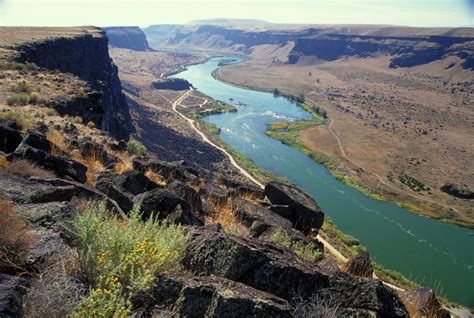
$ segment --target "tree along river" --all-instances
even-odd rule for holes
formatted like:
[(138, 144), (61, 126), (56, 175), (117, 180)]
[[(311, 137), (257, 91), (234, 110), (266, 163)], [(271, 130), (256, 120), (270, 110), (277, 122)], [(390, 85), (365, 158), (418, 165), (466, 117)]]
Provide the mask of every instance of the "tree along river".
[[(386, 267), (400, 272), (424, 286), (434, 287), (455, 302), (474, 308), (474, 231), (453, 225), (440, 222), (409, 212), (391, 203), (378, 201), (364, 195), (334, 178), (323, 166), (318, 164), (302, 153), (264, 134), (268, 123), (285, 120), (290, 121), (310, 118), (310, 114), (285, 98), (272, 96), (273, 94), (241, 88), (213, 79), (212, 73), (222, 60), (229, 61), (229, 58), (214, 58), (203, 63), (189, 66), (187, 70), (171, 76), (188, 80), (199, 91), (215, 99), (236, 105), (238, 112), (208, 116), (204, 120), (221, 128), (221, 137), (226, 143), (252, 160), (259, 166), (291, 181), (306, 191), (314, 198), (336, 226), (344, 232), (357, 238), (370, 252), (374, 260)], [(242, 60), (236, 57), (235, 61)]]

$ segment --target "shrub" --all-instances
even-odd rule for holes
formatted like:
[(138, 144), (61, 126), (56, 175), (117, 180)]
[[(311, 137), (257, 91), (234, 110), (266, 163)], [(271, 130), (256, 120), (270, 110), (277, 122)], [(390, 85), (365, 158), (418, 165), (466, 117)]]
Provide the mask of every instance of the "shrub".
[(29, 93), (28, 98), (29, 98), (29, 102), (32, 104), (36, 104), (38, 100), (39, 95), (38, 93), (33, 91), (34, 92)]
[(7, 268), (20, 269), (33, 246), (33, 235), (25, 222), (20, 218), (13, 215), (13, 205), (10, 201), (0, 198), (0, 268)]
[(28, 94), (24, 93), (20, 93), (18, 94), (17, 94), (10, 96), (7, 97), (6, 101), (9, 106), (21, 105), (23, 106), (28, 104), (29, 102), (29, 98)]
[(75, 312), (81, 317), (97, 316), (120, 317), (127, 315), (129, 310), (128, 297), (133, 293), (140, 290), (146, 290), (154, 284), (156, 274), (176, 270), (181, 261), (185, 237), (182, 227), (157, 222), (154, 218), (149, 218), (146, 222), (142, 222), (140, 213), (134, 209), (128, 219), (122, 220), (113, 215), (107, 210), (105, 202), (90, 204), (84, 212), (74, 220), (74, 231), (77, 237), (81, 267), (86, 279), (93, 287), (89, 294), (81, 303)]
[(30, 285), (24, 298), (24, 316), (32, 318), (67, 317), (71, 314), (78, 304), (84, 294), (85, 289), (78, 279), (78, 257), (74, 250), (64, 244), (55, 247), (54, 252), (46, 261), (44, 265), (44, 269), (39, 275), (35, 275)]
[(36, 123), (36, 121), (31, 114), (19, 111), (10, 110), (0, 114), (0, 118), (11, 120), (15, 122), (21, 129), (25, 130), (30, 129), (34, 127)]
[(147, 151), (146, 147), (140, 142), (136, 140), (132, 139), (127, 143), (128, 152), (133, 155), (140, 156), (142, 156), (146, 155)]
[(9, 62), (0, 62), (0, 70), (37, 70), (38, 68), (38, 66), (36, 64), (32, 63), (27, 63)]
[(93, 128), (95, 127), (95, 123), (91, 121), (90, 120), (87, 124), (87, 127), (92, 129)]
[(300, 297), (295, 297), (292, 302), (291, 306), (292, 312), (292, 317), (303, 318), (334, 318), (339, 317), (339, 304), (329, 295), (314, 295), (308, 299), (304, 299)]
[(0, 155), (0, 169), (7, 167), (9, 163), (8, 160), (7, 160), (5, 155)]
[(270, 240), (287, 248), (288, 248), (301, 258), (311, 262), (314, 262), (322, 258), (323, 255), (322, 252), (310, 244), (306, 244), (302, 242), (294, 240), (290, 235), (279, 229), (276, 229), (269, 238)]
[(56, 177), (55, 173), (38, 166), (32, 162), (25, 160), (19, 159), (11, 162), (0, 170), (7, 174), (28, 178), (29, 177), (35, 176), (37, 177), (52, 178)]

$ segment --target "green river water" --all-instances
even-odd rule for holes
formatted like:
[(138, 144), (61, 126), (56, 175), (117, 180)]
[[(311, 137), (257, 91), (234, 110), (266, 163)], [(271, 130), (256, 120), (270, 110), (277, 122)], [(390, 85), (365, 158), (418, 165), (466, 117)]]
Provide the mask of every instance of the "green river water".
[(217, 125), (221, 130), (221, 137), (226, 143), (252, 160), (259, 166), (279, 176), (286, 178), (308, 192), (317, 202), (338, 228), (360, 240), (362, 244), (368, 248), (373, 258), (385, 267), (398, 271), (422, 285), (441, 288), (443, 294), (454, 301), (474, 309), (474, 231), (453, 225), (440, 222), (409, 212), (391, 203), (377, 201), (364, 195), (334, 178), (323, 166), (316, 163), (304, 154), (265, 135), (267, 123), (285, 120), (289, 121), (310, 118), (310, 114), (286, 99), (269, 93), (240, 88), (214, 79), (212, 73), (223, 58), (213, 58), (203, 63), (189, 66), (187, 70), (172, 76), (186, 79), (198, 90), (216, 100), (221, 100), (235, 105), (239, 111), (235, 113), (228, 113), (206, 117), (205, 121)]

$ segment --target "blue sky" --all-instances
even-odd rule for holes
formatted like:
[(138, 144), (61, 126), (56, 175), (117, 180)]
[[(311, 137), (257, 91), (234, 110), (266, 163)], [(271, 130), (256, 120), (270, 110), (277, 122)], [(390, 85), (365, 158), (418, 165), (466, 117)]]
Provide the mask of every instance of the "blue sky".
[(49, 25), (53, 26), (86, 25), (135, 25), (146, 26), (151, 24), (172, 23), (185, 23), (192, 20), (219, 18), (236, 18), (261, 19), (278, 23), (350, 24), (383, 24), (437, 27), (474, 26), (473, 9), (474, 0), (311, 0), (179, 0), (0, 0), (0, 25)]

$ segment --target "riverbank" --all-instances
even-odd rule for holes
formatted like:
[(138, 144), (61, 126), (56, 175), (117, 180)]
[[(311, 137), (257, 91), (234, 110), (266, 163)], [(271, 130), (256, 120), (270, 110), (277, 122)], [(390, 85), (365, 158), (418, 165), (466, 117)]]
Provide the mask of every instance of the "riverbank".
[[(349, 158), (344, 151), (326, 151), (325, 147), (313, 146), (318, 144), (315, 140), (316, 125), (303, 125), (294, 124), (290, 132), (278, 131), (280, 127), (269, 127), (268, 135), (304, 153), (316, 162), (325, 166), (332, 175), (342, 182), (367, 196), (380, 201), (389, 201), (408, 211), (443, 222), (474, 229), (474, 223), (465, 217), (459, 215), (460, 211), (450, 203), (453, 199), (441, 202), (437, 200), (439, 189), (429, 189), (429, 191), (414, 191), (402, 181), (405, 173), (401, 173), (398, 179), (396, 173), (389, 171), (386, 176), (370, 169), (370, 165), (362, 167), (354, 163), (353, 158)], [(275, 89), (256, 84), (252, 84), (249, 80), (245, 80), (245, 84), (232, 78), (221, 74), (232, 66), (232, 70), (236, 69), (237, 65), (220, 67), (213, 71), (212, 75), (215, 79), (240, 88), (270, 93)], [(340, 138), (333, 138), (332, 143), (342, 149)], [(379, 157), (375, 153), (373, 158)], [(432, 198), (435, 192), (437, 197)], [(334, 121), (334, 117), (329, 120)]]

